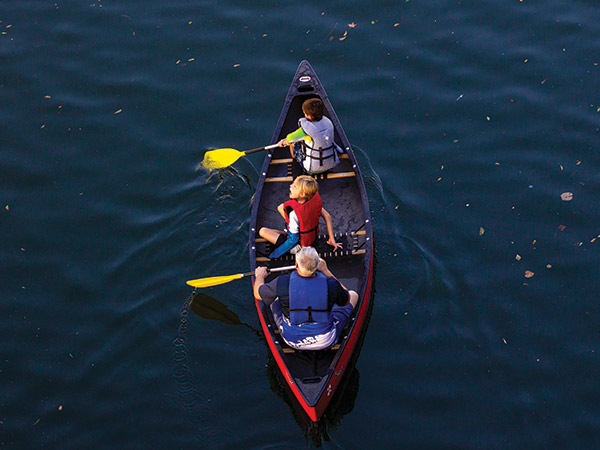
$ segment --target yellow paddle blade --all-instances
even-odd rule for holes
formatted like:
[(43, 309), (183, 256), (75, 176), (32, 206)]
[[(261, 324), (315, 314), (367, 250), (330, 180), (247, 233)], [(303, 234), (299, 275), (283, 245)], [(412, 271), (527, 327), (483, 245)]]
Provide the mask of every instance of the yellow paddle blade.
[(241, 152), (232, 148), (224, 148), (209, 151), (205, 153), (203, 163), (202, 161), (202, 166), (207, 169), (212, 170), (223, 168), (229, 166), (235, 162), (242, 156), (246, 153)]
[(224, 284), (237, 279), (241, 279), (245, 274), (234, 274), (236, 275), (219, 276), (190, 280), (186, 282), (189, 285), (194, 287), (201, 288), (219, 285)]

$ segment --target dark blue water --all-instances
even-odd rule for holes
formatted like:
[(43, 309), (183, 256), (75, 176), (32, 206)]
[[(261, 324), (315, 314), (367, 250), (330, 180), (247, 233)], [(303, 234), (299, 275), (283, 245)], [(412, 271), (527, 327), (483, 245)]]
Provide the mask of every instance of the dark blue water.
[[(319, 445), (325, 448), (506, 449), (597, 448), (600, 429), (600, 308), (597, 301), (600, 234), (599, 130), (600, 12), (592, 1), (422, 2), (273, 2), (20, 0), (0, 2), (0, 343), (0, 446), (8, 448), (302, 448)], [(377, 252), (374, 306), (364, 344), (341, 405), (316, 429), (308, 429), (280, 394), (276, 375), (261, 337), (248, 279), (209, 289), (206, 293), (247, 326), (201, 317), (189, 309), (191, 292), (186, 279), (247, 271), (249, 210), (262, 155), (252, 155), (217, 175), (195, 170), (206, 148), (253, 148), (269, 142), (293, 73), (301, 59), (308, 59), (320, 76), (361, 163), (372, 208)]]

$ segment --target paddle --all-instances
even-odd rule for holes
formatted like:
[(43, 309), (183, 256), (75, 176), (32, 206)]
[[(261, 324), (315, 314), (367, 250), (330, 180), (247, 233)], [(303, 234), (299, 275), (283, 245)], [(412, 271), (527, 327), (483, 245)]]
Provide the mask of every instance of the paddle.
[(278, 147), (277, 143), (272, 145), (266, 146), (244, 151), (239, 151), (232, 148), (225, 148), (208, 151), (205, 153), (203, 162), (201, 163), (204, 168), (211, 170), (225, 168), (236, 162), (241, 157), (250, 154)]
[[(247, 272), (238, 274), (223, 276), (219, 276), (203, 278), (192, 280), (187, 281), (186, 283), (191, 286), (199, 288), (209, 287), (227, 283), (237, 279), (240, 279), (245, 277), (254, 275), (255, 272)], [(285, 266), (281, 267), (269, 269), (270, 272), (277, 272), (295, 269), (295, 266)]]

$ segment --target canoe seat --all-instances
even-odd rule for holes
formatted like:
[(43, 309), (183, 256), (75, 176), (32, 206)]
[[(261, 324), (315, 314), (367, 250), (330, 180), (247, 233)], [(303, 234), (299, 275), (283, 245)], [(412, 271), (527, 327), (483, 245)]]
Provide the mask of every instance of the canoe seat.
[[(321, 257), (326, 258), (344, 257), (364, 254), (365, 250), (361, 248), (360, 241), (367, 233), (363, 230), (357, 232), (339, 233), (334, 234), (336, 241), (342, 243), (342, 248), (335, 251), (331, 251), (331, 246), (327, 245), (328, 235), (324, 234), (319, 236), (313, 245)], [(256, 237), (255, 242), (257, 245), (257, 262), (268, 262), (272, 260), (267, 256), (274, 250), (275, 246), (261, 237)], [(295, 256), (287, 253), (276, 259), (276, 261), (289, 262), (295, 262)]]
[[(292, 158), (273, 158), (270, 163), (271, 165), (290, 164), (294, 161)], [(349, 159), (349, 156), (345, 153), (341, 155), (338, 157), (341, 159)]]
[[(353, 170), (348, 172), (329, 172), (322, 174), (313, 175), (314, 178), (318, 180), (331, 179), (354, 177), (357, 175)], [(289, 175), (287, 176), (271, 177), (265, 178), (265, 183), (280, 182), (286, 182), (291, 183), (293, 180), (293, 176)]]
[[(293, 348), (289, 347), (285, 347), (283, 348), (282, 349), (283, 353), (288, 354), (292, 354), (298, 352), (302, 351), (301, 350), (297, 350)], [(321, 350), (323, 351), (335, 351), (339, 350), (340, 346), (340, 344), (335, 344), (335, 345), (326, 349)]]

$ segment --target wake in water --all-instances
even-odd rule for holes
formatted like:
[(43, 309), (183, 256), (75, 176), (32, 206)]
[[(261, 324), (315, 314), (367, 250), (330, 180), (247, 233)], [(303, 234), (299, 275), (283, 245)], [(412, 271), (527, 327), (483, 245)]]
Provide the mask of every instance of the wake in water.
[(206, 448), (216, 448), (225, 436), (231, 436), (231, 430), (227, 430), (221, 419), (212, 409), (206, 396), (196, 389), (194, 375), (189, 367), (188, 361), (186, 341), (188, 315), (196, 292), (195, 288), (183, 306), (181, 312), (181, 318), (176, 337), (173, 342), (173, 373), (177, 386), (179, 397), (190, 421), (200, 440)]
[(486, 341), (485, 331), (480, 328), (481, 319), (477, 311), (477, 306), (468, 300), (473, 297), (466, 282), (460, 273), (455, 273), (443, 263), (443, 259), (427, 249), (425, 245), (405, 232), (406, 227), (402, 223), (409, 219), (413, 222), (420, 220), (426, 221), (434, 218), (424, 217), (423, 212), (409, 206), (388, 189), (383, 186), (377, 173), (373, 170), (367, 155), (359, 148), (355, 148), (355, 153), (359, 159), (373, 214), (377, 270), (377, 276), (387, 280), (383, 285), (387, 291), (377, 288), (376, 303), (378, 308), (385, 309), (384, 315), (398, 321), (408, 313), (413, 319), (405, 323), (412, 329), (408, 332), (418, 341), (425, 343), (437, 342), (441, 339), (460, 341), (466, 351), (463, 356), (469, 363), (481, 357), (483, 349), (481, 343)]
[[(408, 235), (404, 234), (401, 219), (404, 204), (401, 199), (395, 198), (392, 193), (384, 189), (380, 177), (374, 170), (366, 153), (358, 147), (353, 147), (359, 163), (367, 191), (372, 212), (375, 237), (376, 260), (378, 267), (378, 276), (388, 279), (397, 280), (396, 289), (395, 303), (404, 303), (412, 299), (421, 288), (426, 289), (436, 270), (443, 271), (442, 267), (433, 255), (429, 254), (421, 245)], [(447, 284), (446, 288), (451, 289), (451, 284)]]
[(418, 211), (412, 210), (391, 191), (383, 186), (380, 178), (371, 166), (368, 156), (359, 148), (355, 148), (369, 197), (372, 211), (376, 244), (377, 275), (387, 280), (396, 280), (394, 284), (387, 283), (385, 287), (392, 288), (391, 296), (378, 289), (379, 300), (389, 304), (384, 307), (397, 309), (392, 313), (399, 317), (405, 313), (407, 304), (415, 299), (421, 302), (430, 302), (430, 313), (439, 315), (442, 320), (451, 320), (450, 328), (465, 329), (464, 322), (470, 320), (469, 306), (462, 301), (468, 289), (459, 276), (453, 274), (439, 258), (422, 244), (404, 231), (407, 227), (403, 226), (403, 221), (410, 217), (414, 220), (422, 214)]
[(252, 187), (251, 180), (247, 175), (237, 170), (233, 167), (226, 167), (226, 168), (208, 171), (209, 174), (205, 182), (209, 184), (214, 176), (218, 177), (219, 181), (215, 188), (214, 187), (213, 192), (217, 192), (223, 183), (228, 180), (230, 176), (236, 177), (243, 181), (248, 187), (250, 190)]

